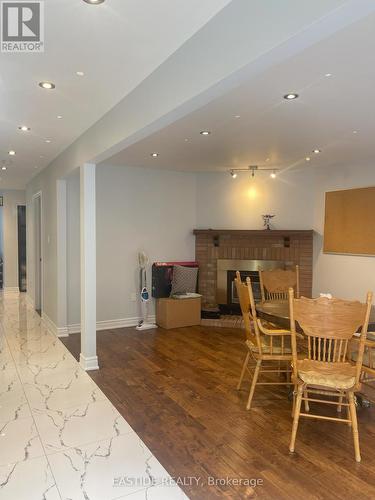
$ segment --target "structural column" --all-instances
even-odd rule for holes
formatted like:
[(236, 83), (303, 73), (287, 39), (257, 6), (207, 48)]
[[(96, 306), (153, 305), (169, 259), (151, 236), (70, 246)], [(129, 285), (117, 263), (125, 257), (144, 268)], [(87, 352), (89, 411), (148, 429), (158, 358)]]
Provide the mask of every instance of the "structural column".
[(81, 346), (80, 363), (83, 369), (88, 370), (94, 370), (99, 368), (96, 350), (96, 207), (95, 164), (84, 164), (80, 169), (80, 250), (81, 272)]

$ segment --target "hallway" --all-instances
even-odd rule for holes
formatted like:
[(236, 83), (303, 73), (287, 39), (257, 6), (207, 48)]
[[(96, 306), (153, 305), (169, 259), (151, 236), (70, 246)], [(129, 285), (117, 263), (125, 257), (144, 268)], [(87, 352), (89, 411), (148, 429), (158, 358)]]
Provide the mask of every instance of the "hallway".
[(171, 485), (171, 478), (133, 430), (59, 340), (47, 331), (40, 318), (26, 303), (25, 297), (21, 294), (1, 294), (0, 299), (0, 499), (34, 500), (41, 499), (107, 500), (128, 497), (133, 500), (173, 498), (181, 499), (186, 497), (177, 486)]

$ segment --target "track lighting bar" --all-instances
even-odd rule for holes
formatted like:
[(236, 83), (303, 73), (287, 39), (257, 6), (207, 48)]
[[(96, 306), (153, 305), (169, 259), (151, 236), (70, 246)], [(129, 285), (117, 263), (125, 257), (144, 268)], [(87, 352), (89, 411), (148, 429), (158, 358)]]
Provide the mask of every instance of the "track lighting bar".
[(260, 167), (256, 165), (251, 165), (246, 168), (236, 168), (230, 169), (229, 173), (232, 177), (234, 180), (237, 176), (237, 172), (250, 172), (252, 177), (254, 177), (256, 172), (269, 171), (271, 172), (270, 177), (275, 179), (276, 175), (276, 173), (280, 170), (275, 168)]

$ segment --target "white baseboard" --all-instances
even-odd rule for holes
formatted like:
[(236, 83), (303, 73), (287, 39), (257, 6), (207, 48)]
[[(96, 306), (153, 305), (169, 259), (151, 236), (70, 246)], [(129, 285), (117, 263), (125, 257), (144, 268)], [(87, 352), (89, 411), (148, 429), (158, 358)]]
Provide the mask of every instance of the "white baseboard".
[(81, 368), (85, 370), (85, 371), (98, 370), (99, 368), (98, 362), (98, 358), (97, 356), (87, 357), (83, 356), (81, 352), (80, 357), (80, 361), (79, 361)]
[(68, 327), (57, 327), (57, 337), (68, 337), (69, 335), (69, 331)]
[[(116, 329), (120, 328), (133, 327), (138, 325), (141, 318), (137, 317), (126, 318), (113, 320), (98, 321), (96, 325), (97, 331)], [(72, 324), (67, 327), (68, 334), (78, 333), (81, 331), (81, 327), (79, 323), (75, 324)], [(149, 323), (154, 323), (156, 319), (154, 315), (148, 318)]]
[(42, 321), (50, 332), (57, 337), (67, 337), (69, 336), (69, 332), (68, 327), (57, 327), (57, 326), (43, 311), (42, 314)]
[(5, 293), (14, 293), (18, 294), (19, 292), (19, 287), (5, 287), (4, 290)]
[(57, 336), (57, 327), (53, 321), (43, 312), (42, 313), (42, 321), (46, 328), (53, 334)]
[[(42, 316), (42, 320), (45, 324), (49, 331), (58, 337), (67, 337), (71, 334), (80, 333), (81, 329), (80, 323), (68, 325), (67, 327), (58, 327), (43, 311)], [(123, 328), (134, 327), (138, 325), (141, 318), (137, 317), (126, 318), (113, 320), (98, 321), (96, 325), (97, 331), (101, 331), (106, 330)], [(155, 323), (156, 319), (154, 315), (148, 318), (148, 322)]]
[(79, 323), (77, 324), (72, 324), (67, 326), (68, 334), (71, 334), (80, 333), (80, 325)]

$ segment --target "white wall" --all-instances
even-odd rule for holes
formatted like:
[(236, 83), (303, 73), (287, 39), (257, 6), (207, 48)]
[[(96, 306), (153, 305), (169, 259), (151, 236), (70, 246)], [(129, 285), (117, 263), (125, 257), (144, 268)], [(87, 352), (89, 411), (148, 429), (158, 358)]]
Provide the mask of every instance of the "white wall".
[(17, 214), (17, 205), (25, 205), (25, 191), (21, 190), (5, 190), (0, 193), (4, 196), (3, 217), (3, 230), (4, 252), (4, 288), (18, 288), (18, 237)]
[(252, 179), (248, 173), (239, 173), (237, 179), (232, 179), (228, 173), (202, 173), (197, 175), (197, 220), (199, 228), (242, 229), (263, 229), (263, 223), (262, 214), (276, 214), (271, 226), (277, 229), (311, 229), (313, 220), (314, 186), (314, 178), (312, 170), (306, 168), (306, 170), (298, 171), (289, 171), (279, 175), (272, 180), (266, 172), (256, 174)]
[(365, 299), (365, 295), (368, 290), (375, 291), (375, 257), (325, 254), (322, 251), (324, 224), (324, 214), (325, 192), (351, 188), (375, 186), (375, 171), (373, 165), (361, 167), (357, 166), (350, 168), (340, 167), (320, 169), (315, 172), (316, 193), (314, 207), (314, 220), (313, 227), (316, 232), (314, 240), (314, 276), (313, 291), (314, 295), (324, 292), (329, 292), (342, 298), (353, 299)]
[[(130, 295), (138, 291), (138, 264), (137, 255), (140, 250), (144, 250), (148, 255), (151, 263), (155, 261), (194, 260), (195, 254), (195, 239), (192, 232), (196, 225), (196, 181), (194, 173), (185, 173), (136, 168), (102, 166), (97, 168), (97, 307), (98, 321), (139, 317), (139, 303), (131, 301)], [(147, 284), (151, 285), (151, 271), (149, 267)]]
[[(136, 303), (131, 300), (131, 294), (138, 293), (138, 267), (137, 255), (139, 250), (144, 250), (149, 255), (148, 284), (151, 285), (151, 265), (153, 261), (174, 260), (194, 260), (195, 252), (195, 241), (192, 231), (196, 225), (196, 179), (194, 173), (183, 173), (134, 168), (103, 166), (97, 167), (96, 181), (97, 201), (97, 320), (102, 321), (140, 318), (138, 295)], [(79, 173), (67, 177), (67, 257), (68, 325), (80, 324), (80, 254), (79, 223)], [(150, 304), (150, 315), (154, 312), (153, 302)]]

